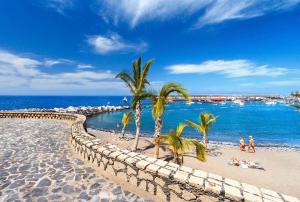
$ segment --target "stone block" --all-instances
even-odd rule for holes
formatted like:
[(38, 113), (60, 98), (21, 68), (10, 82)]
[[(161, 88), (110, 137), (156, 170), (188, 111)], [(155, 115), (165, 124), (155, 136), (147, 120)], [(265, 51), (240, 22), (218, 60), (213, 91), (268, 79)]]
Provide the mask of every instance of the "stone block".
[(203, 188), (204, 190), (204, 179), (200, 177), (197, 177), (192, 175), (188, 180), (189, 184), (190, 184), (195, 187), (198, 188)]
[(115, 151), (111, 153), (110, 152), (109, 157), (114, 158), (115, 158), (120, 155), (123, 154), (119, 151)]
[(116, 161), (114, 163), (114, 168), (118, 170), (125, 169), (126, 167), (123, 163)]
[(130, 152), (130, 151), (125, 149), (122, 149), (121, 152), (125, 154), (131, 153)]
[(125, 154), (120, 154), (122, 155), (117, 156), (117, 159), (121, 161), (125, 161), (125, 159), (129, 157), (129, 156)]
[(162, 179), (158, 177), (156, 177), (154, 181), (159, 185), (163, 187), (165, 185), (165, 181)]
[(178, 202), (183, 201), (182, 198), (179, 197), (176, 193), (172, 192), (170, 192), (170, 201), (173, 202)]
[(236, 181), (231, 179), (225, 178), (225, 183), (229, 185), (230, 186), (235, 186), (233, 187), (241, 188), (241, 186), (240, 182)]
[(139, 189), (140, 187), (141, 189), (146, 191), (147, 189), (147, 182), (145, 180), (141, 180), (139, 185)]
[(182, 198), (187, 201), (195, 200), (196, 198), (196, 196), (192, 193), (188, 191), (184, 190), (182, 194)]
[(167, 186), (169, 187), (168, 188), (179, 194), (183, 193), (182, 192), (182, 191), (179, 185), (177, 184), (171, 184)]
[(260, 189), (262, 193), (264, 198), (281, 198), (277, 192), (267, 189), (262, 188)]
[(178, 171), (180, 170), (176, 171), (176, 172), (173, 177), (174, 177), (174, 179), (180, 182), (185, 183), (187, 181), (189, 173), (182, 171)]
[(162, 201), (167, 201), (167, 195), (166, 195), (161, 187), (157, 186), (157, 189), (156, 194), (161, 200)]
[(220, 194), (222, 190), (222, 186), (221, 182), (216, 180), (210, 179), (206, 179), (205, 182), (205, 191), (212, 192), (218, 195)]
[(154, 195), (155, 193), (155, 188), (154, 184), (153, 184), (149, 182), (148, 183), (148, 192)]
[(224, 184), (225, 197), (234, 201), (241, 201), (243, 197), (242, 196), (239, 188), (238, 188)]
[(109, 174), (116, 175), (115, 170), (114, 172), (113, 166), (108, 164), (106, 168), (106, 170)]
[(214, 196), (205, 195), (201, 195), (197, 198), (201, 201), (206, 202), (219, 202), (219, 198), (213, 197)]
[(162, 167), (167, 165), (169, 163), (167, 162), (162, 160), (158, 160), (154, 163), (157, 165), (162, 166)]
[(153, 163), (158, 160), (155, 158), (149, 157), (148, 156), (145, 160), (151, 163)]
[(135, 186), (137, 186), (137, 178), (135, 176), (131, 176), (129, 179), (129, 183), (130, 183)]
[(298, 201), (300, 200), (295, 197), (290, 196), (282, 194), (282, 196), (286, 202), (300, 202)]
[(141, 160), (137, 162), (136, 165), (139, 169), (143, 169), (144, 170), (146, 166), (150, 164), (150, 163), (144, 160)]
[(263, 202), (262, 197), (257, 195), (252, 194), (245, 192), (243, 192), (244, 200), (246, 202)]
[(179, 166), (179, 170), (190, 173), (192, 173), (193, 169), (189, 167), (184, 166), (181, 166), (180, 168)]
[(173, 171), (164, 168), (160, 168), (158, 171), (158, 174), (164, 177), (169, 178), (172, 172)]
[(207, 178), (207, 172), (205, 172), (201, 170), (194, 170), (193, 175), (197, 176), (198, 177)]
[(127, 166), (127, 174), (130, 175), (136, 175), (137, 173), (137, 171), (132, 168), (133, 167)]
[(253, 194), (259, 196), (261, 196), (261, 192), (258, 187), (245, 183), (242, 183), (244, 193), (245, 192), (249, 192), (247, 193)]
[(212, 178), (216, 180), (222, 181), (223, 177), (222, 179), (222, 176), (210, 173), (208, 175), (209, 178)]
[(128, 181), (127, 176), (125, 172), (121, 172), (121, 171), (117, 173), (117, 176), (121, 179), (126, 180), (124, 181)]
[(157, 172), (160, 167), (161, 166), (159, 166), (155, 164), (151, 164), (147, 166), (146, 170), (153, 173), (157, 173)]
[(135, 152), (131, 152), (127, 154), (131, 157), (134, 157), (138, 155), (139, 154)]
[(138, 160), (131, 157), (130, 157), (126, 159), (125, 158), (125, 162), (130, 165), (131, 165), (135, 164)]
[(141, 179), (151, 180), (152, 181), (153, 180), (153, 176), (151, 174), (140, 170), (139, 173), (138, 178)]

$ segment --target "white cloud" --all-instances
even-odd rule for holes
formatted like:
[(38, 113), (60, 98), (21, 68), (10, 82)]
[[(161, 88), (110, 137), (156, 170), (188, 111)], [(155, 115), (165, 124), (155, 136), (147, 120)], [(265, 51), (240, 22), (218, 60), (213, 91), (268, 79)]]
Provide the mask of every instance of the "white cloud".
[(79, 69), (89, 69), (93, 68), (93, 66), (89, 64), (78, 64), (77, 67)]
[(96, 53), (102, 54), (106, 54), (116, 52), (140, 52), (146, 49), (148, 45), (144, 42), (137, 43), (127, 42), (126, 41), (122, 39), (122, 37), (115, 33), (113, 33), (107, 36), (100, 35), (92, 36), (88, 37), (87, 41), (89, 45), (91, 45), (94, 49)]
[(9, 75), (25, 76), (30, 77), (40, 74), (40, 72), (36, 67), (42, 64), (42, 63), (36, 60), (20, 56), (17, 56), (8, 52), (1, 50), (0, 51), (0, 74)]
[(285, 80), (271, 81), (266, 83), (266, 84), (274, 86), (296, 86), (300, 87), (300, 79), (296, 79), (294, 80)]
[(278, 11), (290, 8), (296, 5), (300, 2), (299, 0), (279, 0), (275, 1), (271, 0), (244, 0), (240, 1), (228, 0), (215, 0), (212, 4), (208, 6), (203, 16), (201, 16), (195, 26), (197, 27), (201, 27), (205, 25), (212, 24), (220, 23), (229, 20), (246, 19), (260, 16), (270, 13), (268, 12)]
[(291, 70), (284, 68), (274, 67), (270, 67), (267, 65), (257, 65), (247, 60), (211, 60), (198, 64), (180, 64), (172, 65), (165, 68), (172, 74), (183, 74), (200, 73), (198, 74), (216, 73), (225, 75), (228, 77), (242, 77), (257, 76), (261, 76), (274, 77), (286, 74)]
[(45, 2), (44, 2), (47, 7), (54, 9), (59, 13), (63, 15), (64, 15), (64, 13), (65, 9), (72, 8), (74, 5), (74, 1), (76, 0), (45, 0)]
[(100, 8), (100, 14), (105, 21), (111, 20), (115, 25), (120, 21), (125, 21), (132, 27), (134, 27), (141, 23), (154, 20), (166, 20), (180, 17), (180, 18), (194, 15), (198, 16), (198, 21), (193, 27), (203, 27), (204, 25), (220, 23), (228, 20), (241, 19), (246, 19), (264, 15), (270, 12), (284, 10), (291, 8), (299, 3), (300, 0), (243, 0), (239, 1), (235, 0), (137, 0), (99, 0)]
[[(114, 78), (115, 74), (108, 70), (104, 71), (96, 71), (76, 70), (72, 72), (66, 71), (51, 74), (42, 71), (42, 67), (47, 64), (45, 59), (41, 61), (27, 57), (18, 55), (4, 50), (0, 50), (0, 92), (6, 92), (9, 88), (10, 92), (20, 92), (24, 91), (29, 92), (37, 90), (42, 90), (43, 92), (64, 90), (65, 91), (81, 90), (80, 92), (84, 92), (83, 90), (99, 90), (103, 89), (107, 90), (112, 89), (121, 90), (125, 88), (122, 82)], [(54, 65), (55, 61), (50, 64)]]
[(116, 23), (120, 20), (124, 20), (128, 22), (132, 28), (133, 27), (142, 22), (153, 20), (164, 20), (168, 19), (173, 18), (180, 15), (189, 15), (193, 13), (207, 5), (211, 0), (201, 0), (203, 1), (195, 0), (137, 0), (100, 0), (101, 7), (101, 11), (102, 16), (109, 17), (113, 19), (114, 23)]
[(45, 59), (44, 61), (44, 65), (47, 67), (51, 67), (58, 64), (71, 64), (75, 63), (75, 61), (66, 59)]

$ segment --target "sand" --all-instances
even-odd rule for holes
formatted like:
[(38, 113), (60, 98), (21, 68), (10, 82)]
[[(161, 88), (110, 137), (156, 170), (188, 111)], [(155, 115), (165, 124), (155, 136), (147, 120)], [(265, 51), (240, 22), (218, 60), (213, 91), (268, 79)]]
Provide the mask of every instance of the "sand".
[[(300, 176), (300, 151), (284, 151), (273, 149), (273, 150), (266, 148), (256, 148), (256, 153), (240, 152), (238, 147), (219, 145), (214, 145), (210, 148), (215, 148), (210, 152), (206, 162), (201, 162), (197, 160), (192, 152), (185, 155), (183, 165), (213, 173), (242, 182), (273, 190), (285, 194), (300, 198), (300, 190), (299, 186)], [(114, 144), (121, 148), (129, 149), (130, 150), (133, 144), (133, 139), (125, 140), (120, 140), (120, 134), (113, 133), (90, 129), (88, 129), (89, 133), (93, 134), (98, 138), (103, 139), (103, 144), (110, 143)], [(236, 157), (240, 159), (251, 160), (256, 162), (258, 161), (265, 170), (253, 169), (244, 169), (239, 167), (228, 165), (228, 163), (232, 157)], [(154, 146), (150, 137), (141, 137), (139, 144), (140, 152), (152, 157), (154, 157)], [(164, 145), (160, 151), (160, 158), (166, 160), (170, 160), (170, 153)]]

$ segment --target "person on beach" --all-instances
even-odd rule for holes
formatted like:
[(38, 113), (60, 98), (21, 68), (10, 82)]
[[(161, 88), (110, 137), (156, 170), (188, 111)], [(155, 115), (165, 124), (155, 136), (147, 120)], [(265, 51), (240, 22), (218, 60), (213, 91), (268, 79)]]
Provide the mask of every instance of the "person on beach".
[(255, 153), (255, 151), (254, 140), (252, 136), (249, 136), (249, 143), (248, 148), (248, 152), (252, 152)]
[(245, 149), (246, 145), (244, 140), (242, 136), (240, 136), (240, 151), (245, 151)]

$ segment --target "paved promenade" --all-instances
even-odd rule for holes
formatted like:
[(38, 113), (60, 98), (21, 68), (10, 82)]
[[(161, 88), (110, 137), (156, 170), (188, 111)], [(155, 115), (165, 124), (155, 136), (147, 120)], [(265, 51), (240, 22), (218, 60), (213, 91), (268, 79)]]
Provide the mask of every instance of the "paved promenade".
[(0, 201), (36, 201), (40, 202), (49, 201), (146, 201), (146, 200), (134, 194), (124, 190), (119, 186), (99, 174), (92, 168), (87, 166), (80, 159), (72, 158), (72, 149), (69, 144), (70, 127), (62, 122), (45, 120), (0, 119)]

